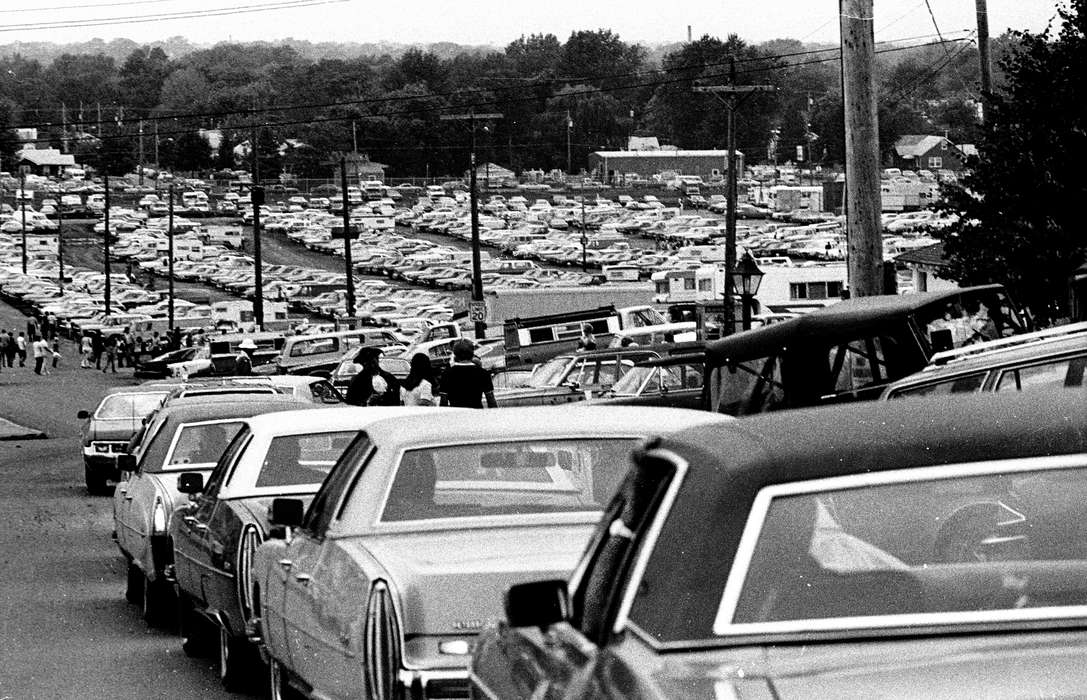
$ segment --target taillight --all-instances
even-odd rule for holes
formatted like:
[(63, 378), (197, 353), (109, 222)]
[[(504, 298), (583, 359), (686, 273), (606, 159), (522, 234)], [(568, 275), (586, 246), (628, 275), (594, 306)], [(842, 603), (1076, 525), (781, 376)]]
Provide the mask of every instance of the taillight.
[(398, 675), (401, 664), (401, 644), (400, 633), (390, 591), (386, 583), (379, 580), (372, 587), (368, 604), (365, 632), (366, 678), (371, 697), (377, 700), (393, 700), (397, 694)]
[(256, 525), (250, 524), (244, 528), (239, 543), (236, 576), (238, 587), (238, 593), (244, 620), (249, 621), (254, 615), (259, 615), (259, 611), (254, 609), (254, 579), (252, 567), (257, 549), (263, 541), (262, 533)]

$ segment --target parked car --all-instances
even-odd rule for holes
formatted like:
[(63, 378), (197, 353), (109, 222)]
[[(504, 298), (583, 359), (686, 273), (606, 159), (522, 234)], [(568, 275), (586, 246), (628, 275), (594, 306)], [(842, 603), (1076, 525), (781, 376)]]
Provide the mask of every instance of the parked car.
[(635, 347), (610, 349), (564, 354), (550, 359), (537, 366), (527, 381), (528, 386), (496, 390), (495, 397), (499, 407), (563, 404), (600, 396), (607, 391), (637, 363), (658, 358), (667, 351), (662, 348)]
[(171, 376), (169, 365), (174, 363), (187, 362), (196, 358), (199, 347), (187, 347), (169, 351), (148, 359), (137, 361), (134, 370), (135, 378), (160, 379)]
[(129, 442), (142, 425), (144, 419), (162, 404), (168, 393), (168, 389), (158, 388), (147, 389), (135, 388), (127, 388), (112, 391), (104, 397), (93, 412), (78, 410), (77, 417), (85, 422), (81, 430), (85, 484), (89, 493), (98, 495), (107, 493), (109, 481), (116, 482), (120, 476), (117, 461), (119, 456), (127, 453)]
[(572, 568), (600, 512), (625, 470), (629, 451), (647, 436), (725, 418), (691, 411), (611, 407), (573, 412), (544, 408), (509, 409), (501, 414), (500, 428), (475, 410), (427, 409), (417, 415), (371, 423), (347, 449), (304, 514), (302, 501), (278, 498), (272, 504), (273, 523), (291, 529), (291, 539), (270, 539), (258, 551), (254, 567), (260, 613), (259, 630), (269, 663), (270, 696), (280, 698), (293, 687), (313, 697), (463, 697), (467, 689), (467, 659), (476, 632), (501, 612), (501, 591), (512, 583), (542, 576), (565, 576)]
[(702, 353), (691, 354), (684, 351), (658, 359), (640, 362), (630, 369), (599, 399), (589, 399), (588, 404), (639, 405), (697, 409), (702, 405), (704, 358)]
[(1084, 372), (1087, 365), (1087, 323), (1075, 323), (937, 354), (928, 367), (889, 386), (882, 395), (883, 400), (925, 395), (941, 395), (978, 392), (1039, 391), (1047, 392), (1060, 388), (1084, 387)]
[(239, 419), (264, 412), (298, 409), (302, 401), (287, 396), (271, 395), (258, 398), (225, 395), (177, 400), (153, 414), (134, 453), (119, 457), (122, 475), (114, 494), (113, 509), (115, 539), (127, 565), (126, 599), (141, 605), (143, 616), (149, 623), (158, 624), (171, 619), (175, 610), (173, 585), (167, 573), (173, 562), (173, 548), (168, 534), (171, 517), (184, 498), (177, 488), (177, 477), (181, 472), (197, 470), (210, 471), (242, 424)]
[(929, 399), (801, 410), (746, 418), (734, 427), (696, 426), (641, 449), (570, 579), (537, 580), (508, 589), (505, 625), (491, 626), (477, 641), (471, 664), (472, 697), (650, 698), (821, 697), (985, 697), (1023, 693), (1057, 697), (1078, 694), (1087, 682), (1080, 622), (1087, 597), (1087, 399), (1082, 391)]
[(313, 411), (296, 411), (246, 419), (210, 473), (203, 470), (182, 472), (178, 477), (178, 490), (191, 496), (190, 502), (178, 508), (169, 525), (175, 553), (175, 573), (179, 599), (179, 622), (184, 651), (192, 656), (217, 648), (220, 680), (229, 688), (240, 688), (255, 667), (256, 650), (247, 640), (247, 628), (255, 612), (252, 581), (253, 554), (268, 534), (267, 510), (272, 497), (291, 496), (307, 504), (343, 451), (361, 429), (376, 420), (393, 416), (408, 416), (421, 410), (414, 408), (383, 409), (348, 407)]

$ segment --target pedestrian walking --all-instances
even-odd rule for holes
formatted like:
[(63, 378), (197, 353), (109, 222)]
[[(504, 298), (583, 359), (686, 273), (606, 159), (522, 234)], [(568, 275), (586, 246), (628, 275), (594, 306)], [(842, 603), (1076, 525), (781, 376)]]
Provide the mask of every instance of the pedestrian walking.
[(123, 333), (114, 336), (115, 340), (116, 363), (118, 368), (122, 368), (125, 366), (125, 362), (127, 351), (124, 335)]
[(90, 368), (91, 364), (92, 344), (91, 336), (83, 335), (80, 342), (81, 368)]
[(250, 338), (246, 338), (239, 343), (238, 347), (239, 351), (235, 359), (234, 375), (244, 376), (252, 374), (253, 356), (257, 347), (254, 341)]
[(50, 352), (47, 343), (42, 336), (36, 336), (32, 344), (32, 352), (34, 363), (34, 370), (35, 374), (42, 375), (46, 354)]
[(27, 355), (27, 339), (23, 332), (19, 332), (18, 336), (16, 339), (16, 345), (18, 350), (19, 360), (19, 367), (25, 367)]
[(362, 366), (358, 374), (354, 377), (348, 387), (345, 399), (346, 403), (358, 406), (385, 405), (400, 405), (400, 383), (392, 374), (380, 368), (379, 361), (382, 352), (380, 348), (372, 347), (363, 347), (357, 353), (354, 362)]
[(11, 367), (10, 362), (8, 359), (8, 348), (11, 343), (11, 339), (6, 330), (0, 330), (0, 366), (6, 364)]
[(94, 330), (91, 334), (91, 349), (92, 361), (96, 369), (101, 369), (101, 360), (104, 347), (102, 336), (100, 330)]
[(58, 328), (57, 317), (54, 312), (49, 312), (46, 318), (48, 322), (50, 330), (49, 340), (55, 339), (58, 333)]
[(582, 332), (577, 345), (577, 350), (582, 351), (597, 350), (597, 346), (593, 332), (592, 325), (588, 323), (584, 323), (582, 326)]
[(57, 368), (61, 358), (59, 338), (54, 335), (52, 342), (52, 360), (51, 365), (53, 369)]
[(406, 406), (432, 406), (436, 404), (435, 397), (435, 383), (432, 364), (428, 355), (424, 353), (416, 353), (411, 357), (409, 373), (402, 383), (400, 389), (401, 402)]
[(106, 361), (102, 368), (103, 374), (110, 370), (116, 374), (117, 335), (110, 335), (104, 342), (104, 349)]
[(462, 339), (455, 342), (453, 346), (454, 363), (442, 374), (441, 385), (441, 405), (447, 406), (482, 409), (485, 399), (488, 408), (496, 408), (497, 404), (490, 374), (474, 361), (474, 345), (470, 340)]
[(18, 353), (18, 348), (14, 330), (6, 333), (8, 344), (5, 353), (5, 357), (8, 367), (14, 367), (15, 359)]

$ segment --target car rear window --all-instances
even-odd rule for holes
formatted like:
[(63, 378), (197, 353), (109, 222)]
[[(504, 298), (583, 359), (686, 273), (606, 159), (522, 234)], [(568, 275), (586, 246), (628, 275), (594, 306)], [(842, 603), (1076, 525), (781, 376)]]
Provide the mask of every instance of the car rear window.
[(144, 418), (161, 405), (166, 392), (156, 392), (154, 393), (122, 394), (106, 397), (96, 412), (96, 418), (103, 419)]
[(636, 443), (635, 439), (592, 440), (544, 440), (509, 443), (490, 443), (446, 446), (406, 451), (401, 459), (383, 511), (382, 520), (387, 522), (496, 515), (524, 515), (538, 513), (601, 511), (628, 469), (630, 453)]
[(714, 632), (718, 635), (908, 627), (922, 625), (981, 624), (1087, 615), (1087, 459), (1078, 456), (891, 472), (772, 487), (761, 492), (755, 502), (715, 619)]

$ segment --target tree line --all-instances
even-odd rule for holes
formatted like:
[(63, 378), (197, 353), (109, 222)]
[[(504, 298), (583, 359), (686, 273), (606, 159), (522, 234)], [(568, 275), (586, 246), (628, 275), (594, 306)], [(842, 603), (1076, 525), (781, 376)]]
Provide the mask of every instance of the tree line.
[[(453, 175), (466, 169), (469, 135), (464, 124), (439, 119), (452, 111), (503, 114), (476, 135), (480, 156), (520, 172), (527, 169), (581, 169), (590, 151), (624, 148), (630, 136), (650, 136), (682, 148), (724, 148), (726, 143), (726, 113), (711, 95), (692, 91), (694, 85), (727, 83), (730, 59), (736, 63), (736, 83), (771, 84), (778, 90), (746, 100), (737, 119), (737, 144), (749, 163), (796, 161), (798, 145), (810, 145), (810, 160), (830, 167), (844, 158), (839, 59), (836, 47), (812, 47), (791, 39), (752, 44), (733, 34), (723, 39), (707, 36), (662, 52), (624, 41), (610, 30), (575, 31), (563, 42), (550, 33), (522, 37), (500, 50), (435, 51), (412, 48), (400, 54), (312, 59), (286, 43), (224, 43), (171, 58), (161, 47), (136, 47), (120, 62), (103, 53), (62, 53), (48, 63), (14, 54), (0, 59), (0, 126), (37, 126), (40, 142), (75, 153), (78, 161), (112, 173), (130, 172), (139, 160), (141, 130), (144, 161), (182, 172), (250, 166), (235, 160), (233, 147), (256, 138), (262, 179), (286, 170), (302, 177), (327, 177), (336, 154), (356, 149), (385, 164), (390, 177)], [(971, 143), (977, 135), (977, 50), (968, 42), (947, 41), (913, 47), (882, 44), (878, 46), (881, 148), (887, 154), (901, 133), (947, 133), (954, 142)], [(997, 56), (1007, 52), (1016, 41), (1012, 34), (993, 41)], [(219, 130), (224, 138), (214, 151), (199, 130)], [(8, 131), (0, 141), (0, 156), (9, 156), (15, 141)]]

